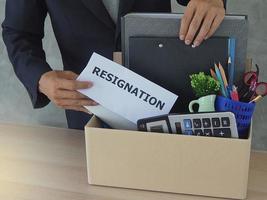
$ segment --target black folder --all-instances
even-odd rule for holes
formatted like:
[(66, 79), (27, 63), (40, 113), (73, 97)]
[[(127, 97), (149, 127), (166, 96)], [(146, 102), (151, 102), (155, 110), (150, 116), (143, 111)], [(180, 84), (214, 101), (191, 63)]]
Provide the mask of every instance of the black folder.
[(188, 112), (188, 105), (191, 100), (196, 99), (191, 87), (189, 76), (194, 73), (203, 72), (210, 75), (210, 68), (214, 67), (214, 63), (221, 63), (227, 73), (228, 53), (228, 49), (229, 37), (213, 37), (206, 41), (197, 48), (193, 48), (190, 46), (186, 46), (183, 41), (179, 40), (178, 36), (174, 38), (166, 37), (168, 38), (160, 37), (129, 37), (129, 68), (133, 71), (155, 83), (178, 95), (179, 97), (171, 112)]

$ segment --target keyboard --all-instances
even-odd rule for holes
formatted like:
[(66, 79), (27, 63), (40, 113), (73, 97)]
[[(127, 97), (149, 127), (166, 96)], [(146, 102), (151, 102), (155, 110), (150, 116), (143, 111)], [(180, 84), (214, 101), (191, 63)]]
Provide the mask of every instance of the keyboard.
[(232, 138), (238, 138), (238, 132), (236, 124), (236, 120), (234, 114), (230, 112), (216, 112), (212, 113), (203, 113), (181, 114), (173, 114), (143, 119), (138, 121), (138, 130), (140, 131), (155, 132), (162, 133), (179, 134), (197, 136), (217, 137)]

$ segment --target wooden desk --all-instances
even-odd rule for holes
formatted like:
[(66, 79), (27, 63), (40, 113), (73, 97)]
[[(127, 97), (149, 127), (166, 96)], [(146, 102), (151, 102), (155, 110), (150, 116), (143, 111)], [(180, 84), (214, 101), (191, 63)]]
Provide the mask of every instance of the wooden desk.
[[(85, 152), (84, 137), (83, 132), (79, 131), (46, 127), (34, 127), (5, 124), (0, 124), (0, 199), (3, 200), (89, 200), (120, 200), (124, 199), (131, 200), (168, 200), (172, 199), (187, 200), (209, 200), (214, 198), (154, 192), (143, 191), (105, 187), (91, 186), (87, 183)], [(267, 153), (261, 152), (253, 152), (251, 158), (248, 199), (255, 200), (263, 200), (267, 199)]]

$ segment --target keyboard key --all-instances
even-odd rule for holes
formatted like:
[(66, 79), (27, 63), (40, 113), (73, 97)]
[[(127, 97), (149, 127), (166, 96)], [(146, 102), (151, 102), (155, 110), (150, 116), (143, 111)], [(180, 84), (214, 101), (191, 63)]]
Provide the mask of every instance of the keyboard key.
[(208, 118), (204, 118), (202, 119), (203, 127), (206, 128), (210, 128), (211, 126), (211, 120)]
[(182, 130), (181, 123), (180, 122), (177, 122), (175, 123), (176, 131), (177, 134), (182, 134)]
[(201, 120), (199, 119), (193, 119), (194, 128), (201, 128), (202, 124), (201, 126)]
[(214, 129), (214, 136), (216, 137), (220, 137), (231, 138), (231, 129), (229, 128), (224, 128), (220, 129)]
[(204, 129), (204, 136), (212, 136), (213, 134), (212, 135), (212, 130), (210, 129)]
[(222, 126), (225, 127), (230, 127), (230, 119), (228, 117), (224, 117), (220, 120), (222, 121)]
[(194, 135), (194, 134), (193, 130), (185, 130), (184, 133), (186, 135)]
[(192, 121), (189, 119), (185, 119), (184, 121), (184, 125), (185, 129), (191, 129), (192, 127)]
[(194, 134), (194, 135), (199, 136), (204, 136), (203, 131), (200, 129), (195, 129)]
[(213, 127), (220, 127), (220, 119), (218, 118), (212, 118), (212, 123)]

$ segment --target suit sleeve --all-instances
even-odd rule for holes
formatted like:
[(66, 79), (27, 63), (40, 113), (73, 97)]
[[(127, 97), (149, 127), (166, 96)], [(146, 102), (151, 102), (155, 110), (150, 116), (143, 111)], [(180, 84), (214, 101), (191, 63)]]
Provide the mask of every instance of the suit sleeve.
[(3, 39), (7, 48), (8, 54), (16, 74), (27, 90), (32, 102), (34, 108), (40, 108), (45, 106), (51, 101), (45, 96), (38, 91), (40, 77), (45, 73), (52, 70), (46, 61), (46, 57), (43, 49), (42, 40), (44, 36), (44, 23), (47, 13), (47, 9), (43, 0), (6, 0), (6, 8), (5, 19), (2, 25), (2, 29)]
[[(188, 6), (186, 5), (188, 4), (190, 0), (177, 0), (178, 3), (184, 6)], [(226, 9), (227, 0), (223, 0), (225, 9)]]

